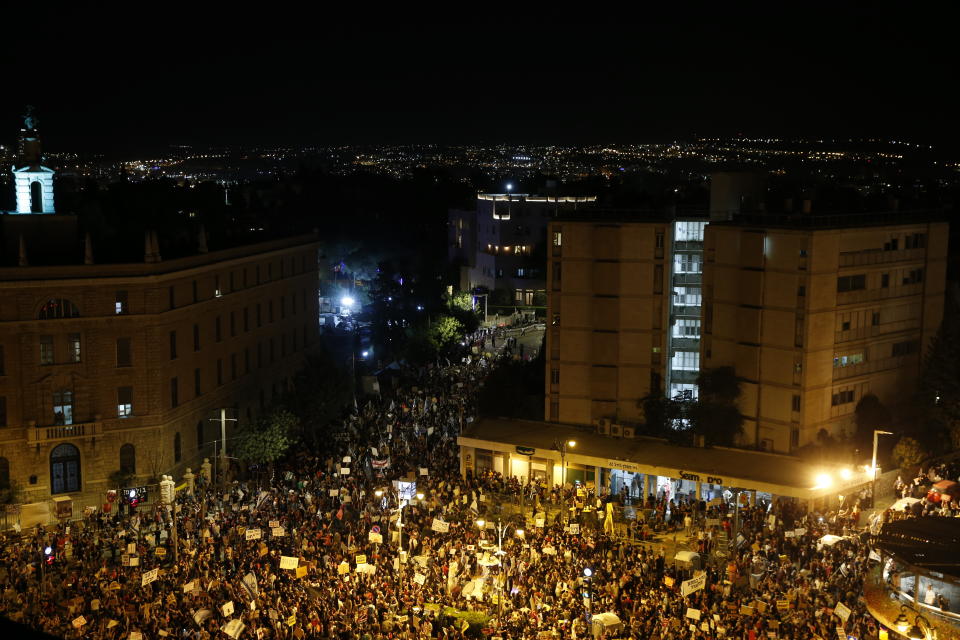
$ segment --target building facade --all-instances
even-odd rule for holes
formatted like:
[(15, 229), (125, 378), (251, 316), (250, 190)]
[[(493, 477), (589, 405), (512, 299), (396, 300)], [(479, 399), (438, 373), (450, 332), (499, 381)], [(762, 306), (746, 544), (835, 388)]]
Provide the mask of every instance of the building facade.
[(482, 193), (477, 195), (477, 205), (474, 211), (451, 210), (448, 215), (448, 256), (451, 263), (459, 268), (458, 288), (462, 291), (476, 291), (479, 287), (491, 291), (501, 288), (507, 292), (512, 303), (517, 306), (530, 306), (543, 304), (546, 284), (545, 264), (547, 241), (547, 223), (559, 213), (595, 202), (595, 196), (566, 196), (518, 194), (494, 194)]
[(821, 428), (835, 436), (855, 430), (854, 409), (865, 395), (873, 393), (888, 407), (900, 402), (904, 389), (911, 389), (919, 375), (921, 358), (942, 322), (945, 289), (948, 223), (923, 221), (925, 217), (892, 212), (857, 216), (750, 216), (707, 225), (705, 236), (702, 359), (704, 369), (732, 365), (742, 381), (741, 412), (745, 417), (745, 441), (773, 451), (789, 451), (815, 441)]
[(70, 494), (88, 506), (101, 503), (111, 473), (122, 470), (143, 479), (197, 463), (214, 452), (214, 441), (220, 439), (220, 408), (241, 421), (253, 420), (287, 387), (318, 339), (318, 243), (313, 235), (207, 253), (180, 259), (139, 264), (3, 267), (0, 275), (0, 471), (25, 490), (24, 502), (40, 501), (57, 494)]
[(702, 370), (731, 366), (741, 382), (740, 410), (744, 417), (744, 432), (739, 444), (785, 454), (816, 441), (821, 429), (835, 436), (853, 433), (857, 402), (871, 392), (889, 407), (918, 379), (921, 358), (942, 321), (945, 289), (948, 223), (930, 221), (930, 215), (893, 212), (864, 215), (816, 216), (810, 214), (698, 217), (607, 216), (597, 210), (580, 219), (556, 220), (550, 224), (551, 249), (548, 258), (548, 301), (545, 386), (545, 418), (553, 422), (595, 426), (603, 433), (622, 436), (644, 421), (643, 398), (658, 392), (675, 399), (697, 399), (697, 377)]

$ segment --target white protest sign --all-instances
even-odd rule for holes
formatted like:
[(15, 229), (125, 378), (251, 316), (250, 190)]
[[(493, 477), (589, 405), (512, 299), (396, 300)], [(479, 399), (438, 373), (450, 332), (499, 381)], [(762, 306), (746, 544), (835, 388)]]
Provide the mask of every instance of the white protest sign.
[(838, 602), (834, 609), (834, 614), (841, 618), (845, 624), (851, 613), (851, 611), (843, 602)]
[(370, 531), (368, 535), (368, 540), (373, 543), (382, 544), (383, 541), (382, 534)]
[(330, 489), (328, 493), (329, 497), (337, 497), (339, 493), (339, 489)]
[(414, 578), (414, 582), (419, 585), (421, 585), (421, 586), (425, 584), (426, 576), (423, 574), (417, 573)]
[(379, 457), (379, 455), (377, 447), (371, 447), (371, 452), (374, 457)]
[(535, 527), (538, 528), (544, 528), (545, 524), (545, 519), (543, 518), (539, 518), (535, 519)]
[(706, 576), (705, 572), (689, 580), (683, 581), (681, 584), (681, 593), (684, 597), (697, 591), (705, 588)]
[(299, 564), (299, 558), (297, 557), (281, 556), (280, 563), (280, 569), (296, 569)]
[(419, 467), (419, 475), (422, 476), (428, 476), (429, 472), (428, 468), (423, 467)]
[(245, 533), (245, 539), (248, 541), (252, 540), (261, 539), (262, 535), (261, 531), (258, 527), (257, 529), (248, 529)]
[(685, 613), (685, 617), (690, 618), (694, 620), (700, 620), (701, 614), (700, 609), (688, 608)]
[(351, 456), (346, 456), (342, 458), (342, 463), (347, 464), (351, 463), (352, 459)]
[(74, 628), (78, 629), (87, 623), (83, 615), (73, 619), (71, 623)]
[(233, 601), (229, 601), (221, 607), (222, 616), (226, 617), (231, 616), (234, 612), (234, 605)]
[(269, 528), (273, 529), (274, 528), (280, 527), (279, 520), (270, 520), (269, 523)]
[(575, 535), (580, 533), (580, 525), (575, 523), (571, 523), (569, 526), (569, 533)]
[(449, 523), (448, 523), (437, 518), (433, 518), (431, 530), (443, 533), (447, 533), (449, 530)]
[(159, 568), (156, 568), (149, 571), (143, 573), (142, 577), (141, 586), (145, 586), (157, 580), (159, 575)]
[(226, 623), (221, 629), (221, 631), (232, 638), (237, 639), (245, 628), (244, 623), (239, 619), (234, 619)]
[(346, 467), (341, 467), (340, 470), (340, 475), (341, 475), (345, 476), (350, 474), (350, 468)]
[(882, 559), (879, 553), (875, 550), (870, 549), (872, 550), (869, 553), (869, 559), (879, 561), (883, 560)]
[(191, 581), (185, 584), (182, 586), (183, 593), (190, 593), (194, 590), (195, 586), (195, 581)]
[(274, 537), (284, 537), (285, 535), (285, 530), (281, 527), (275, 527), (271, 529), (271, 535)]

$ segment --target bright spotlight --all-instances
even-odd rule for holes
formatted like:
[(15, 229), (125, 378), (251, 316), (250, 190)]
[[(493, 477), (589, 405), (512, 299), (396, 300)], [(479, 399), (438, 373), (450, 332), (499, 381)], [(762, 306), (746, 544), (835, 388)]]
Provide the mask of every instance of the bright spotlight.
[(506, 190), (508, 191), (512, 191), (513, 187), (513, 184), (511, 183), (507, 183), (506, 186)]
[(830, 475), (826, 473), (821, 473), (816, 476), (816, 488), (829, 488), (832, 484), (832, 479)]
[(584, 568), (583, 573), (585, 577), (591, 577), (593, 573), (591, 568)]
[(342, 305), (348, 307), (354, 306), (353, 305), (355, 301), (353, 297), (349, 296), (344, 296), (341, 300)]
[(48, 546), (44, 549), (44, 553), (47, 555), (51, 555), (52, 553), (52, 547)]
[(369, 352), (367, 351), (363, 351), (361, 356), (365, 358), (368, 357)]
[(849, 480), (853, 477), (853, 473), (850, 469), (846, 468), (844, 468), (840, 470), (840, 475), (843, 480)]

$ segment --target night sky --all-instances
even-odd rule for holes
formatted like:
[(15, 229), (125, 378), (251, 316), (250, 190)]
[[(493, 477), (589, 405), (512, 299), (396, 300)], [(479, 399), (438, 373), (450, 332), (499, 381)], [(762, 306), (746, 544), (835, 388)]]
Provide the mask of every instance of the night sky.
[(40, 49), (21, 47), (0, 59), (0, 70), (9, 90), (20, 66), (50, 69), (47, 81), (15, 83), (19, 91), (7, 91), (0, 107), (0, 142), (13, 143), (25, 104), (35, 104), (48, 150), (132, 154), (160, 151), (171, 144), (222, 145), (311, 145), (405, 143), (591, 143), (659, 141), (714, 135), (846, 137), (875, 136), (949, 146), (957, 141), (956, 56), (951, 47), (953, 35), (933, 19), (920, 30), (895, 19), (881, 20), (850, 14), (815, 23), (755, 14), (750, 20), (696, 20), (640, 23), (627, 27), (500, 24), (471, 28), (466, 24), (385, 30), (326, 29), (312, 41), (270, 43), (257, 36), (206, 45), (194, 37), (137, 46), (87, 42), (58, 46), (55, 39)]

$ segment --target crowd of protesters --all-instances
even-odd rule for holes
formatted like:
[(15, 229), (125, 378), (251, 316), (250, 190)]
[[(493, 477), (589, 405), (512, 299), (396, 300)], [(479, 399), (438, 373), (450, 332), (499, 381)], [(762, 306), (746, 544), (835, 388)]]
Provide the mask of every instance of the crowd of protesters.
[[(395, 396), (368, 403), (333, 430), (323, 450), (297, 452), (266, 481), (220, 483), (203, 473), (193, 487), (178, 492), (176, 517), (164, 506), (139, 507), (131, 513), (95, 513), (77, 521), (4, 536), (0, 561), (0, 614), (57, 637), (125, 639), (292, 638), (463, 638), (485, 633), (505, 638), (573, 638), (593, 635), (668, 640), (787, 638), (800, 640), (833, 637), (839, 625), (861, 640), (878, 639), (878, 629), (859, 598), (869, 553), (851, 517), (807, 512), (791, 500), (743, 507), (734, 521), (726, 507), (647, 496), (636, 503), (656, 521), (686, 528), (704, 560), (701, 569), (665, 556), (661, 548), (621, 534), (606, 521), (606, 497), (568, 486), (523, 488), (518, 481), (493, 474), (461, 474), (456, 435), (476, 414), (477, 389), (496, 362), (482, 355), (484, 350), (503, 348), (504, 336), (475, 336), (479, 354), (448, 366), (406, 370)], [(527, 499), (529, 518), (497, 517), (504, 494)], [(616, 613), (621, 625), (587, 627), (591, 614)], [(704, 578), (702, 588), (685, 594), (692, 580)], [(820, 542), (827, 532), (842, 537), (831, 545)], [(842, 603), (850, 612), (845, 622), (835, 614)], [(550, 503), (558, 507), (554, 517), (546, 517)], [(733, 548), (716, 543), (730, 538)], [(720, 547), (725, 556), (708, 555)]]

